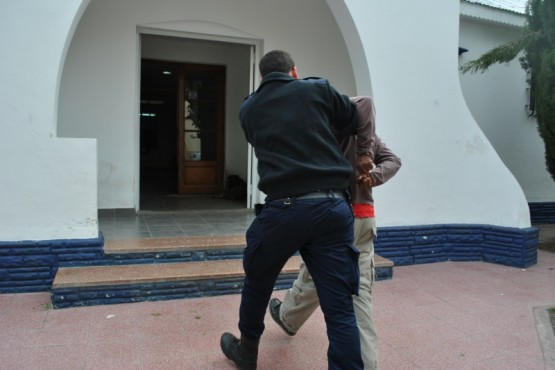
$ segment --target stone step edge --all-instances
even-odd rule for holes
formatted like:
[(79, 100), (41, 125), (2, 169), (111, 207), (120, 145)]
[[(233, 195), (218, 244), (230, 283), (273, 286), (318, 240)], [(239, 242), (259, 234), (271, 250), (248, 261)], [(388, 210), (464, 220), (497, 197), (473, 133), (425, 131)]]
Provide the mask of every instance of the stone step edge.
[(244, 248), (246, 245), (245, 235), (222, 235), (220, 236), (202, 236), (176, 237), (141, 239), (124, 239), (118, 240), (116, 239), (106, 240), (104, 244), (104, 254), (110, 254), (140, 253), (159, 252), (169, 252), (183, 250), (201, 250), (237, 248)]
[[(242, 259), (228, 259), (226, 260), (150, 264), (73, 267), (65, 267), (59, 268), (52, 285), (52, 290), (68, 288), (114, 285), (121, 285), (175, 281), (223, 279), (233, 277), (243, 276)], [(301, 261), (300, 256), (292, 256), (284, 267), (282, 273), (289, 274), (298, 272)]]
[[(52, 285), (53, 290), (67, 288), (133, 284), (175, 281), (219, 279), (242, 276), (244, 273), (241, 259), (227, 259), (227, 260), (150, 264), (73, 267), (62, 267), (58, 269)], [(298, 272), (302, 260), (300, 256), (292, 256), (282, 270), (281, 274), (290, 274)], [(392, 268), (394, 263), (387, 259), (375, 254), (375, 269)]]

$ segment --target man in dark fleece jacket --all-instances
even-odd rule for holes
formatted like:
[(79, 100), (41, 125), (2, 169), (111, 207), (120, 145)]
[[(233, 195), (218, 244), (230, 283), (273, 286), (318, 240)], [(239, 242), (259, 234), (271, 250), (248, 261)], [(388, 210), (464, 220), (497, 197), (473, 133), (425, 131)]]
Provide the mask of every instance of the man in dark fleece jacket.
[(239, 313), (240, 340), (228, 332), (221, 336), (221, 350), (241, 369), (256, 369), (259, 340), (264, 330), (264, 316), (277, 277), (289, 258), (298, 250), (314, 280), (326, 322), (329, 343), (328, 352), (329, 369), (362, 369), (359, 333), (354, 313), (352, 295), (357, 293), (359, 284), (358, 251), (353, 245), (353, 215), (346, 190), (353, 167), (343, 154), (338, 141), (349, 135), (357, 135), (357, 175), (364, 180), (372, 168), (372, 143), (375, 128), (365, 120), (359, 120), (356, 108), (347, 96), (339, 94), (327, 80), (315, 78), (300, 80), (294, 62), (288, 53), (276, 50), (266, 54), (259, 63), (262, 80), (259, 88), (244, 101), (240, 111), (240, 120), (247, 139), (253, 145), (258, 162), (259, 187), (266, 195), (265, 204), (247, 231), (243, 263), (245, 276)]

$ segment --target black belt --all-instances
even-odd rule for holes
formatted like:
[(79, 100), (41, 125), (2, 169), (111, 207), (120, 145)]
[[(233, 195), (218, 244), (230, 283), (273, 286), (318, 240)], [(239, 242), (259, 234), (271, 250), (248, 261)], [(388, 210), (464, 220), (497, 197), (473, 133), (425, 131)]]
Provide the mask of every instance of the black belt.
[(289, 202), (293, 199), (300, 200), (308, 199), (329, 198), (338, 198), (345, 199), (345, 195), (344, 191), (340, 190), (320, 190), (312, 192), (298, 195), (285, 198), (276, 199), (273, 201), (280, 201)]

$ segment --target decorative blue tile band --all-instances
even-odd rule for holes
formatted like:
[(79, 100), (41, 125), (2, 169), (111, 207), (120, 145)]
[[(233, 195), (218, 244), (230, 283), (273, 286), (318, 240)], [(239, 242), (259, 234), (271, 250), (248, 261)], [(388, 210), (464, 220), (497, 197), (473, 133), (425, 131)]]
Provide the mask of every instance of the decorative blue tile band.
[(50, 290), (55, 275), (59, 266), (84, 265), (102, 261), (104, 255), (103, 251), (104, 239), (100, 234), (98, 238), (90, 239), (70, 239), (39, 241), (0, 242), (0, 293), (13, 293), (46, 291)]
[(526, 228), (522, 229), (484, 225), (460, 224), (413, 226), (399, 227), (379, 227), (375, 245), (376, 253), (393, 261), (396, 266), (405, 265), (449, 261), (484, 261), (522, 268), (529, 267), (537, 262), (537, 249), (539, 232), (537, 228)]
[[(537, 259), (538, 230), (534, 228), (521, 229), (481, 225), (433, 225), (431, 226), (387, 227), (379, 228), (375, 245), (376, 253), (393, 261), (397, 266), (402, 265), (448, 261), (483, 261), (523, 268), (535, 264)], [(0, 293), (49, 291), (58, 267), (75, 266), (106, 265), (210, 260), (242, 257), (242, 249), (226, 251), (199, 251), (109, 255), (103, 253), (104, 238), (100, 235), (94, 239), (35, 241), (0, 242)], [(392, 269), (378, 272), (378, 279), (387, 279), (392, 277)]]
[(529, 204), (531, 220), (531, 224), (551, 224), (555, 223), (555, 202), (533, 202)]

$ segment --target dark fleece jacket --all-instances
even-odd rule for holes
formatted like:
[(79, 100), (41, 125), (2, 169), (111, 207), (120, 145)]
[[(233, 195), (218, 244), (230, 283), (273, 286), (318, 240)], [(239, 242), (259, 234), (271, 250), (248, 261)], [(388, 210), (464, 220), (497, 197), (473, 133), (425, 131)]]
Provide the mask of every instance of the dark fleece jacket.
[(258, 186), (267, 196), (266, 200), (278, 199), (319, 190), (347, 188), (352, 166), (344, 156), (338, 144), (338, 137), (356, 134), (358, 120), (356, 108), (347, 96), (339, 94), (327, 80), (314, 78), (298, 80), (285, 73), (274, 72), (265, 76), (259, 88), (244, 101), (241, 107), (239, 116), (247, 141), (253, 145), (258, 162), (258, 171), (260, 179)]

